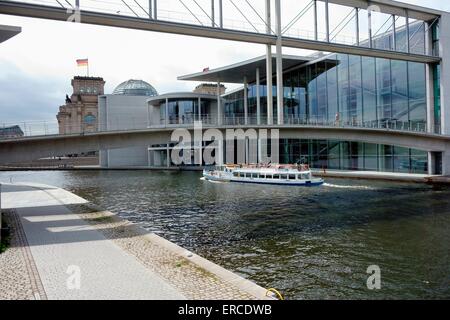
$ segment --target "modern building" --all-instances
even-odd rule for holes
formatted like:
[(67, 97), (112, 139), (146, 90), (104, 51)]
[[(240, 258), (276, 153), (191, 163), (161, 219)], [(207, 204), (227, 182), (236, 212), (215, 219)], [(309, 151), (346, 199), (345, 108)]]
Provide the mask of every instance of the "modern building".
[[(320, 58), (283, 56), (283, 65), (283, 118), (280, 123), (278, 118), (276, 86), (272, 89), (273, 94), (271, 122), (281, 125), (355, 127), (407, 131), (440, 133), (440, 111), (437, 103), (432, 110), (427, 110), (427, 70), (425, 64), (420, 63), (344, 54), (331, 54)], [(340, 140), (338, 135), (334, 140), (298, 138), (300, 139), (281, 139), (280, 144), (280, 162), (285, 163), (305, 162), (316, 168), (415, 173), (441, 173), (441, 154), (432, 155), (435, 160), (434, 172), (429, 172), (427, 152), (393, 145), (377, 144)], [(265, 72), (265, 57), (260, 57), (230, 66), (195, 74), (179, 77), (183, 80), (208, 81), (215, 79), (227, 83), (242, 83), (244, 88), (222, 95), (223, 107), (223, 116), (217, 121), (227, 125), (269, 125), (267, 103), (267, 78)], [(275, 76), (272, 81), (276, 83)]]
[(99, 77), (95, 77), (75, 76), (71, 82), (73, 88), (73, 92), (70, 97), (66, 95), (65, 105), (59, 107), (59, 111), (56, 117), (58, 121), (59, 131), (60, 134), (67, 134), (85, 132), (94, 132), (98, 130), (98, 96), (104, 94), (104, 87), (105, 81)]
[[(147, 101), (150, 98), (158, 95), (156, 89), (150, 84), (142, 80), (138, 80), (130, 79), (118, 85), (114, 90), (112, 94), (101, 95), (99, 98), (99, 130), (105, 131), (132, 130), (138, 128), (145, 128), (149, 126), (149, 121)], [(99, 154), (100, 158), (99, 160), (102, 167), (137, 166), (141, 166), (147, 162), (148, 157), (147, 152), (144, 148), (134, 147), (129, 148), (109, 150), (100, 150)]]
[[(132, 95), (118, 94), (129, 98), (118, 98), (116, 103), (105, 96), (105, 106), (99, 114), (100, 128), (105, 130), (134, 129), (161, 129), (158, 133), (171, 128), (193, 128), (194, 120), (201, 120), (205, 126), (222, 130), (229, 128), (255, 129), (260, 128), (276, 128), (286, 133), (281, 140), (279, 157), (281, 162), (305, 162), (316, 168), (433, 174), (450, 174), (450, 151), (440, 145), (437, 149), (420, 146), (414, 142), (414, 137), (421, 134), (435, 140), (450, 135), (450, 123), (446, 103), (450, 86), (447, 63), (450, 59), (450, 37), (441, 31), (450, 27), (450, 13), (388, 1), (374, 1), (379, 5), (384, 24), (375, 30), (368, 1), (336, 1), (319, 2), (328, 9), (329, 2), (351, 8), (357, 20), (365, 14), (366, 31), (362, 32), (361, 25), (356, 24), (354, 42), (341, 43), (332, 36), (333, 31), (327, 29), (325, 39), (319, 39), (317, 23), (330, 27), (328, 14), (321, 22), (316, 15), (314, 39), (289, 38), (280, 31), (267, 31), (267, 42), (258, 35), (253, 35), (268, 47), (266, 55), (231, 65), (182, 76), (178, 80), (210, 83), (198, 87), (195, 93), (175, 93), (149, 97), (141, 96), (135, 108), (130, 108)], [(139, 148), (139, 157), (130, 152), (122, 152), (123, 156), (111, 157), (113, 150), (103, 151), (103, 166), (170, 166), (169, 153), (173, 145), (172, 140)], [(283, 46), (295, 47), (300, 48), (329, 50), (337, 53), (320, 52), (305, 56), (282, 55)], [(242, 85), (239, 89), (223, 94), (222, 86), (229, 83)], [(305, 128), (317, 128), (313, 133), (303, 134)], [(277, 53), (273, 55), (271, 47), (277, 45)], [(275, 23), (280, 28), (280, 16)], [(334, 136), (327, 134), (332, 128)], [(359, 137), (350, 133), (359, 132)]]
[[(143, 81), (132, 83), (135, 88), (133, 94), (124, 94), (121, 88), (122, 84), (117, 87), (112, 95), (104, 95), (99, 97), (99, 125), (101, 131), (112, 131), (150, 128), (173, 127), (192, 125), (194, 121), (213, 122), (217, 117), (217, 96), (205, 94), (189, 92), (174, 93), (159, 95), (151, 85)], [(102, 167), (126, 167), (167, 166), (167, 147), (151, 146), (147, 148), (137, 147), (100, 151), (100, 163)]]

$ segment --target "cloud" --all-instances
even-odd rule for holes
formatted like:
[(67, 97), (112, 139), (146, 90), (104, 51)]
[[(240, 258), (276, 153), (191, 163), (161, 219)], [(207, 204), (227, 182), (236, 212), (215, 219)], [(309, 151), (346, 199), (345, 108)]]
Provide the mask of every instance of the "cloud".
[(68, 87), (65, 80), (60, 78), (51, 78), (47, 77), (44, 79), (26, 73), (12, 63), (0, 60), (0, 93), (0, 124), (21, 122), (35, 120), (55, 120), (55, 116), (58, 111), (58, 106), (63, 103), (65, 95), (64, 89)]

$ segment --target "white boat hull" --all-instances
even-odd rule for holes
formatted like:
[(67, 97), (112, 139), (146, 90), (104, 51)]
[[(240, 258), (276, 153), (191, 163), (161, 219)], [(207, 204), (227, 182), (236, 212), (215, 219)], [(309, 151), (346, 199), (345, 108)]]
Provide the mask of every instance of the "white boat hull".
[(234, 177), (230, 175), (222, 174), (221, 173), (211, 174), (204, 170), (203, 175), (206, 180), (218, 182), (229, 182), (251, 184), (265, 184), (269, 185), (300, 186), (305, 186), (309, 187), (322, 185), (325, 181), (321, 178), (313, 178), (305, 180), (294, 180), (272, 179), (254, 178)]

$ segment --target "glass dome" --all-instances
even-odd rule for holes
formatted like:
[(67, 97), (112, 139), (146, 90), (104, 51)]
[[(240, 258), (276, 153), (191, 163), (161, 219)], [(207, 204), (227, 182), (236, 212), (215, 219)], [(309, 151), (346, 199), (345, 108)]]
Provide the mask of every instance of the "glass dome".
[(154, 87), (148, 83), (144, 81), (140, 80), (135, 80), (131, 79), (129, 80), (124, 82), (118, 85), (113, 92), (114, 95), (126, 95), (147, 96), (157, 96), (158, 94)]

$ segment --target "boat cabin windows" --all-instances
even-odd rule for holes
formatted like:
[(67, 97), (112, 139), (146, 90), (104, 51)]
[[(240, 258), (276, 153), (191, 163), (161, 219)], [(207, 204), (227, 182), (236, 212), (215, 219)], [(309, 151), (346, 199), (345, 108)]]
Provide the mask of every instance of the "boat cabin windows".
[(280, 179), (280, 175), (278, 174), (274, 174), (273, 177), (273, 179)]
[(240, 176), (239, 172), (233, 172), (233, 176), (235, 177), (239, 177)]
[(296, 180), (296, 175), (294, 174), (289, 174), (289, 180)]
[(311, 177), (310, 173), (303, 173), (305, 174), (301, 174), (301, 179), (304, 180), (312, 178)]
[(288, 175), (286, 174), (282, 174), (281, 177), (282, 180), (287, 180), (288, 179)]

